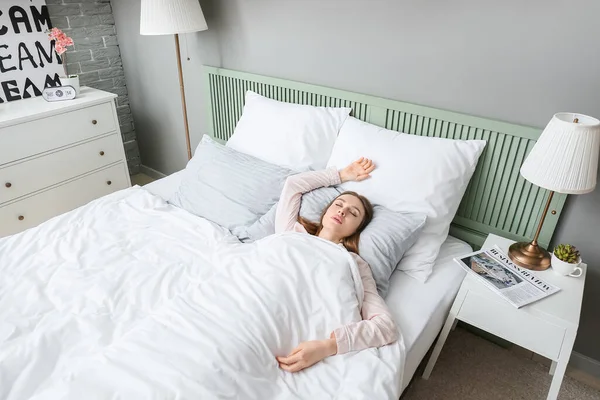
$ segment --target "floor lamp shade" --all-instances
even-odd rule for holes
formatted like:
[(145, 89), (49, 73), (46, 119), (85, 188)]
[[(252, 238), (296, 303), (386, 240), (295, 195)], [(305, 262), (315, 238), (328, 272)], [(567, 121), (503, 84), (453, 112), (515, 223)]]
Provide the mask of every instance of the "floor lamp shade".
[(555, 192), (569, 194), (581, 194), (593, 191), (596, 185), (597, 179), (598, 160), (600, 151), (600, 120), (585, 115), (570, 113), (556, 113), (546, 127), (522, 166), (520, 171), (522, 176), (527, 180), (538, 186)]
[(208, 29), (201, 7), (198, 0), (141, 0), (140, 34), (145, 35), (161, 35), (187, 33), (201, 31)]

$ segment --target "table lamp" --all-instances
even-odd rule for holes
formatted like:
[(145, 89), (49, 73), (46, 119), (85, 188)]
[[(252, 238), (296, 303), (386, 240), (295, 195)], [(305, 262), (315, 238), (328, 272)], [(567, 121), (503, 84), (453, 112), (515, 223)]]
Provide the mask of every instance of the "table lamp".
[(179, 34), (201, 31), (208, 29), (201, 7), (198, 0), (141, 0), (141, 8), (140, 31), (140, 35), (167, 35), (174, 34), (178, 70), (186, 141), (188, 159), (192, 158), (192, 152), (191, 148), (183, 77), (179, 41)]
[(550, 191), (547, 201), (534, 237), (531, 242), (521, 242), (511, 245), (509, 249), (509, 256), (514, 263), (524, 268), (535, 270), (546, 270), (550, 265), (550, 254), (538, 245), (537, 241), (552, 199), (554, 192), (569, 194), (583, 194), (593, 191), (596, 185), (599, 153), (600, 149), (600, 121), (595, 118), (580, 114), (563, 112), (555, 114), (544, 130), (520, 169), (520, 173), (525, 179), (534, 184)]

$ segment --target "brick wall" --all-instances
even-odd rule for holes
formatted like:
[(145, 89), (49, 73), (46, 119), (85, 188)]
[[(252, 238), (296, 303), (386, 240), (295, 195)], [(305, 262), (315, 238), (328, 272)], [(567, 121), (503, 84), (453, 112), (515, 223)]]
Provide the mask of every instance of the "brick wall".
[(46, 0), (53, 26), (60, 28), (72, 38), (76, 44), (67, 51), (67, 64), (69, 74), (78, 74), (80, 78), (80, 84), (111, 92), (118, 95), (116, 102), (119, 121), (130, 173), (134, 174), (139, 172), (140, 158), (132, 116), (130, 108), (127, 88), (117, 38), (110, 0)]

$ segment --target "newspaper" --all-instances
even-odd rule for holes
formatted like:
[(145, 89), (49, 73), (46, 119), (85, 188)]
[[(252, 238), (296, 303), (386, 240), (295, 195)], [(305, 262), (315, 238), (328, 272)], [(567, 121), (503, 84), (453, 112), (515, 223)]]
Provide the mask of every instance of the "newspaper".
[(466, 270), (479, 277), (480, 281), (484, 283), (490, 288), (514, 306), (518, 308), (546, 297), (557, 292), (561, 289), (546, 282), (541, 279), (531, 271), (520, 267), (511, 262), (509, 258), (499, 247), (495, 246), (494, 248), (479, 251), (453, 259)]

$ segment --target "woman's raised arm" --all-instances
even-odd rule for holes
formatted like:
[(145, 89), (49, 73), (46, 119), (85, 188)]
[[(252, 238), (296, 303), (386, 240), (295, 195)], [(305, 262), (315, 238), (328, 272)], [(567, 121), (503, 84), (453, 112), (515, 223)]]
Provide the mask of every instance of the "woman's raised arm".
[(334, 166), (322, 171), (311, 171), (297, 174), (288, 177), (284, 185), (280, 199), (276, 210), (275, 229), (277, 233), (293, 230), (298, 218), (302, 195), (312, 190), (323, 187), (335, 185), (341, 183), (340, 175)]
[(336, 185), (348, 181), (361, 181), (368, 178), (370, 174), (375, 168), (371, 160), (362, 157), (338, 172), (334, 166), (322, 171), (312, 171), (301, 173), (288, 177), (283, 188), (276, 212), (275, 229), (276, 233), (293, 230), (297, 221), (300, 208), (301, 198), (303, 194), (318, 188)]

